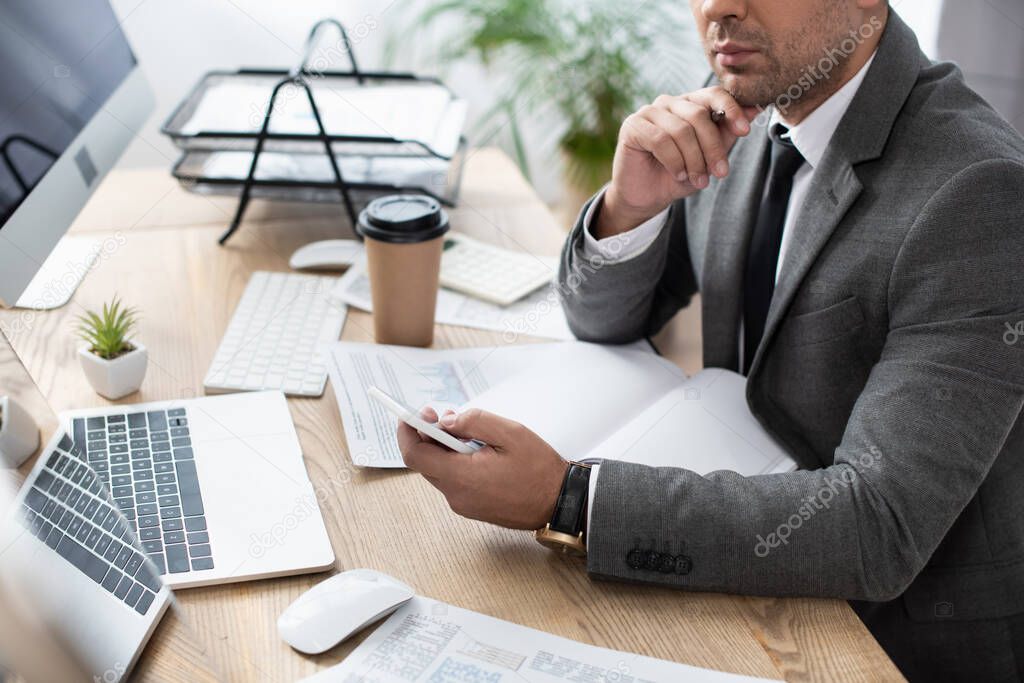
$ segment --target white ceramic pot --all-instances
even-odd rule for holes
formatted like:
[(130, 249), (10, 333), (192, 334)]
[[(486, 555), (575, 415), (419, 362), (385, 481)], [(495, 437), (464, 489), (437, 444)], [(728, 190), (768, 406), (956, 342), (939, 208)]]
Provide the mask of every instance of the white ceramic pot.
[(92, 353), (87, 345), (79, 348), (79, 359), (84, 372), (92, 388), (100, 395), (112, 401), (136, 392), (141, 386), (146, 373), (148, 361), (148, 352), (144, 346), (136, 342), (132, 341), (135, 350), (111, 360), (104, 359)]
[(2, 422), (0, 426), (0, 464), (6, 468), (17, 468), (37, 450), (39, 443), (39, 430), (31, 415), (15, 400), (8, 396), (2, 396), (0, 400), (0, 418)]

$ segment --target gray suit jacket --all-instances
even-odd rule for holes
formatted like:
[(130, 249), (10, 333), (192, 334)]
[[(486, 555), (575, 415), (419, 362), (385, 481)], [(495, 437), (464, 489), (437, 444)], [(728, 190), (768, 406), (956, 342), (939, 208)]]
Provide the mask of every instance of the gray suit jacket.
[[(724, 471), (701, 476), (687, 470), (605, 462), (599, 475), (590, 523), (588, 568), (591, 574), (698, 590), (776, 596), (822, 596), (848, 599), (903, 671), (912, 678), (978, 675), (996, 681), (1024, 677), (1024, 337), (1013, 334), (1024, 319), (1024, 140), (963, 82), (955, 66), (928, 62), (910, 29), (893, 13), (867, 76), (829, 145), (798, 218), (770, 311), (765, 335), (749, 373), (747, 399), (752, 412), (802, 466), (793, 474), (747, 477)], [(655, 333), (699, 291), (702, 299), (704, 364), (737, 369), (743, 264), (766, 170), (767, 133), (762, 126), (733, 147), (730, 176), (672, 207), (668, 226), (643, 254), (618, 264), (589, 263), (582, 251), (582, 225), (577, 224), (565, 247), (560, 278), (566, 313), (578, 338), (619, 344)]]

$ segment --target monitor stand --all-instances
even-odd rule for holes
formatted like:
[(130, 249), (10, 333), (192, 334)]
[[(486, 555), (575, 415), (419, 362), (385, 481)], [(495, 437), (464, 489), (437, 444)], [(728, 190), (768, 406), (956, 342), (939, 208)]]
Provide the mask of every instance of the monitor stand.
[(80, 236), (65, 236), (57, 244), (17, 302), (15, 309), (51, 310), (62, 307), (68, 302), (82, 281), (92, 268), (101, 250), (103, 243), (95, 238)]

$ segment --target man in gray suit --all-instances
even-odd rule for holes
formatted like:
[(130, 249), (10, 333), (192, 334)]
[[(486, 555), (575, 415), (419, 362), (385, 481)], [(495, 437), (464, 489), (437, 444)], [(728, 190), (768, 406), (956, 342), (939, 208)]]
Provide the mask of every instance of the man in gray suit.
[[(565, 247), (560, 278), (569, 323), (580, 339), (623, 344), (655, 333), (699, 291), (702, 305), (704, 363), (746, 373), (749, 409), (802, 467), (794, 473), (751, 477), (606, 461), (590, 473), (586, 549), (591, 575), (699, 590), (774, 596), (846, 598), (909, 679), (1019, 680), (1024, 677), (1024, 228), (1024, 140), (966, 85), (954, 65), (929, 63), (910, 29), (880, 0), (691, 0), (718, 84), (685, 96), (661, 96), (623, 124), (611, 184), (586, 206)], [(474, 410), (440, 419), (451, 432), (491, 444), (471, 457), (444, 451), (406, 427), (398, 433), (407, 464), (429, 477), (459, 514), (515, 528), (538, 528), (561, 508), (568, 464), (526, 427)]]

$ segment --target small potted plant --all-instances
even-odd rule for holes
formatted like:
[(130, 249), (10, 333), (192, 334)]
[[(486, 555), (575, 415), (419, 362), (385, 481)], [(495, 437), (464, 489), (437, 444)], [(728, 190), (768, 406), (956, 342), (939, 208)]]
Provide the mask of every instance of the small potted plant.
[(78, 356), (84, 372), (90, 384), (97, 393), (106, 398), (115, 400), (136, 392), (141, 386), (147, 370), (148, 356), (146, 348), (130, 337), (136, 328), (137, 316), (135, 309), (125, 308), (116, 296), (110, 304), (104, 304), (101, 315), (91, 311), (79, 317), (78, 336), (87, 343), (79, 348)]

